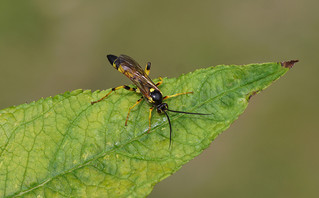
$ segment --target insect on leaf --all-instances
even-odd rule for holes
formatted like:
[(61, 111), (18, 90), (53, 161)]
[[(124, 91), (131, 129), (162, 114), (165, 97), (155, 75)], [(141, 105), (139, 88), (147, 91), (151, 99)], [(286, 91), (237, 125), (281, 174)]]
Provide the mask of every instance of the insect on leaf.
[(90, 102), (100, 98), (111, 90), (92, 92), (88, 90), (76, 90), (30, 103), (8, 108), (0, 111), (0, 197), (145, 197), (151, 192), (155, 184), (177, 171), (184, 164), (202, 152), (218, 135), (229, 127), (247, 107), (250, 97), (267, 87), (274, 81), (287, 72), (294, 63), (294, 61), (280, 63), (251, 64), (242, 66), (228, 65), (222, 65), (199, 70), (171, 79), (164, 78), (160, 88), (165, 95), (193, 91), (194, 94), (180, 96), (166, 100), (170, 108), (181, 111), (208, 113), (213, 115), (206, 116), (179, 114), (167, 112), (170, 116), (173, 130), (171, 148), (169, 148), (169, 126), (165, 115), (154, 113), (152, 119), (152, 130), (148, 134), (148, 114), (149, 104), (145, 101), (138, 105), (131, 113), (128, 126), (124, 126), (128, 108), (133, 105), (140, 95), (124, 90), (117, 91), (104, 100), (94, 105)]

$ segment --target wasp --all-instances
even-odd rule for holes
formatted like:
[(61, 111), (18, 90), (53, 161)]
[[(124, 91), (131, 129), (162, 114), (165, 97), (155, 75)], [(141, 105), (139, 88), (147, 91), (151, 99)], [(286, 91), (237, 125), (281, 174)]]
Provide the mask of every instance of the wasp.
[(156, 107), (156, 111), (161, 114), (165, 114), (167, 118), (170, 130), (170, 141), (169, 146), (171, 145), (172, 137), (172, 131), (171, 122), (169, 117), (166, 111), (177, 113), (189, 114), (202, 115), (212, 115), (210, 114), (197, 113), (189, 112), (179, 111), (168, 109), (168, 104), (163, 102), (163, 100), (181, 95), (192, 94), (193, 92), (178, 93), (173, 95), (163, 97), (163, 95), (158, 86), (163, 83), (163, 79), (159, 76), (159, 82), (155, 84), (150, 78), (149, 76), (151, 64), (152, 63), (148, 62), (144, 70), (142, 68), (137, 62), (130, 57), (126, 55), (121, 55), (118, 57), (114, 55), (107, 55), (107, 58), (113, 67), (117, 70), (122, 73), (126, 76), (135, 84), (137, 88), (135, 88), (125, 85), (120, 86), (110, 89), (112, 90), (99, 100), (91, 102), (92, 105), (101, 101), (107, 97), (113, 92), (119, 89), (123, 88), (127, 90), (142, 94), (142, 96), (134, 105), (130, 107), (126, 118), (125, 125), (126, 127), (128, 121), (131, 110), (141, 102), (144, 98), (147, 102), (151, 104), (149, 111), (149, 123), (148, 134), (151, 129), (151, 122), (152, 112)]

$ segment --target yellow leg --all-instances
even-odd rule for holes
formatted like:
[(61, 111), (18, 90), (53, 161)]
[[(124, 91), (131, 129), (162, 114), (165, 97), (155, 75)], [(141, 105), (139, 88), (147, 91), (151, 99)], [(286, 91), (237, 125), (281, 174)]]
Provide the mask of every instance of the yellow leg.
[(117, 90), (123, 88), (127, 90), (136, 92), (136, 88), (132, 88), (126, 85), (123, 85), (115, 88), (111, 88), (113, 89), (103, 97), (100, 99), (96, 101), (91, 102), (92, 105), (96, 103), (101, 101), (111, 94), (112, 92)]
[(145, 72), (148, 76), (150, 72), (151, 63), (149, 62), (148, 62), (145, 68)]
[(160, 76), (159, 79), (160, 81), (157, 83), (156, 84), (157, 87), (163, 83), (163, 80)]
[(154, 106), (150, 108), (149, 111), (149, 125), (148, 134), (150, 132), (151, 128), (151, 122), (152, 112), (154, 108)]
[(127, 122), (130, 114), (131, 109), (132, 109), (142, 101), (143, 97), (138, 100), (137, 101), (133, 106), (129, 108), (129, 109), (125, 123), (125, 126), (127, 126)]
[(168, 96), (165, 96), (163, 99), (163, 100), (174, 97), (181, 95), (188, 94), (193, 94), (193, 92), (186, 92), (184, 93), (180, 93)]

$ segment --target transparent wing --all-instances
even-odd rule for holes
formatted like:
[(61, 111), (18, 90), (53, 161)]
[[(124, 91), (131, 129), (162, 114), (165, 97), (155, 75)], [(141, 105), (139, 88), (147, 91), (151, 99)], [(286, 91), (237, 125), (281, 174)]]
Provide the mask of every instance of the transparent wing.
[(119, 71), (121, 72), (129, 78), (139, 89), (141, 93), (144, 97), (149, 98), (150, 96), (150, 89), (153, 88), (160, 91), (138, 63), (130, 57), (126, 55), (121, 55), (117, 58), (116, 63), (120, 65)]

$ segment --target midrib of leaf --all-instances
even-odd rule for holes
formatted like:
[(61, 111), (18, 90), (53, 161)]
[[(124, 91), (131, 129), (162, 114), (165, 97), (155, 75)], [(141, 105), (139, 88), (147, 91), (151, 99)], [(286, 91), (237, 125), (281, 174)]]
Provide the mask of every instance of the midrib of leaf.
[[(118, 149), (122, 148), (148, 134), (145, 128), (144, 132), (134, 138), (130, 139), (130, 140), (125, 142), (120, 145), (116, 146), (109, 150), (102, 152), (94, 157), (85, 161), (81, 164), (80, 164), (58, 174), (54, 175), (50, 178), (27, 190), (18, 192), (14, 197), (21, 196), (32, 191), (37, 189), (43, 186), (55, 178), (66, 174), (88, 165), (92, 162), (109, 154), (114, 153)], [(206, 100), (189, 109), (193, 110), (205, 104), (213, 101), (223, 96), (228, 93), (235, 91), (251, 84), (257, 82), (275, 75), (278, 76), (275, 80), (279, 78), (286, 71), (282, 71), (280, 75), (277, 70), (276, 72), (261, 77), (257, 80), (252, 80), (252, 81), (242, 85), (232, 88), (226, 90), (228, 91), (221, 92), (217, 95)], [(56, 152), (57, 154), (61, 147), (61, 146), (65, 140), (65, 138), (69, 132), (72, 125), (79, 117), (79, 116), (89, 108), (92, 106), (88, 106), (88, 107), (84, 109), (79, 113), (76, 116), (69, 125), (65, 134), (63, 134), (63, 139)], [(53, 105), (45, 112), (35, 118), (21, 124), (22, 125), (29, 123), (43, 116), (48, 112), (56, 105), (66, 100), (72, 96), (68, 96)], [(181, 117), (186, 115), (175, 114), (171, 116), (171, 121), (176, 120)], [(162, 122), (151, 129), (154, 130), (167, 124), (164, 120)], [(216, 72), (219, 72), (223, 70), (229, 69), (231, 68), (224, 68), (221, 70), (214, 71), (211, 75)], [(202, 85), (207, 83), (207, 78), (202, 80)], [(149, 159), (141, 158), (136, 158), (140, 160), (145, 160), (149, 161)], [(124, 156), (131, 157), (122, 153), (117, 153)], [(138, 108), (139, 113), (138, 111), (137, 115), (139, 115), (141, 108)], [(164, 160), (162, 157), (156, 160)], [(56, 154), (53, 162), (56, 161)], [(263, 88), (265, 88), (270, 85), (268, 85)], [(202, 90), (203, 86), (200, 86)], [(198, 150), (193, 152), (199, 152)], [(156, 161), (153, 158), (152, 161)], [(136, 124), (134, 128), (136, 129)], [(17, 129), (16, 127), (14, 131)], [(27, 166), (26, 169), (27, 171)]]

